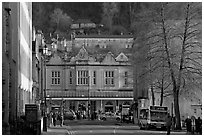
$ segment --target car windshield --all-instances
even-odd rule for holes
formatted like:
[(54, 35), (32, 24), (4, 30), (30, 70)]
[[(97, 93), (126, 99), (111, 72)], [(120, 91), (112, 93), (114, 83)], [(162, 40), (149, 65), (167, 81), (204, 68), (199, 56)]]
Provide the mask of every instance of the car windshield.
[(150, 114), (151, 116), (151, 120), (157, 122), (164, 122), (167, 115), (167, 112), (152, 112), (151, 110)]

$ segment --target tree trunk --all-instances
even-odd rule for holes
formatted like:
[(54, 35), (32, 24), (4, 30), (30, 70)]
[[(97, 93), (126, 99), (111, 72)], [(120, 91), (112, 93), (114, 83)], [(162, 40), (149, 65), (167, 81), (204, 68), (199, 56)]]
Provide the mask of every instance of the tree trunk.
[(167, 37), (165, 24), (164, 15), (164, 9), (163, 4), (161, 10), (162, 24), (163, 34), (164, 42), (165, 50), (167, 57), (168, 67), (170, 71), (172, 83), (173, 83), (173, 89), (174, 101), (174, 105), (176, 120), (176, 127), (177, 129), (181, 129), (180, 117), (179, 104), (179, 90), (180, 86), (181, 85), (177, 86), (178, 84), (176, 83), (176, 79), (172, 65), (171, 60), (171, 59), (168, 46)]
[[(163, 82), (162, 83), (161, 91), (160, 100), (160, 106), (164, 105), (163, 104), (163, 92), (164, 94)], [(163, 81), (163, 80), (162, 79), (162, 81)]]
[(179, 91), (178, 90), (180, 89), (174, 88), (174, 108), (176, 120), (176, 129), (180, 129), (179, 130), (181, 129), (180, 116), (179, 101), (179, 93), (178, 95)]
[(155, 99), (154, 94), (153, 85), (151, 83), (151, 87), (152, 99), (152, 104), (154, 107), (155, 103)]

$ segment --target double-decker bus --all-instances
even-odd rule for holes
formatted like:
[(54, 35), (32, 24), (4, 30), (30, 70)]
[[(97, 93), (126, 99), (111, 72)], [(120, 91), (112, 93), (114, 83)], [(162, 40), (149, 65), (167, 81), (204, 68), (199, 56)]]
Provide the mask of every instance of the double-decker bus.
[(166, 128), (166, 124), (165, 120), (167, 116), (168, 112), (168, 108), (167, 107), (157, 106), (151, 106), (147, 108), (139, 108), (139, 123), (140, 129), (146, 129), (157, 128), (161, 128), (165, 129)]

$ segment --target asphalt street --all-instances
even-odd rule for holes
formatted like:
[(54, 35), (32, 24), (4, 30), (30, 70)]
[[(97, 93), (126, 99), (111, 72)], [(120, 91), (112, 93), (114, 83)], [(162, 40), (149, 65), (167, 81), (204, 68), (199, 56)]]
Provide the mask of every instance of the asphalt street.
[[(115, 121), (105, 121), (93, 120), (95, 121), (89, 120), (91, 121), (85, 120), (74, 120), (70, 121), (64, 121), (64, 125), (61, 127), (58, 125), (55, 127), (52, 126), (49, 128), (47, 133), (42, 133), (45, 134), (66, 135), (64, 134), (73, 135), (166, 135), (166, 131), (158, 130), (140, 130), (139, 126), (136, 125), (131, 123), (127, 124), (128, 123), (122, 123)], [(174, 135), (186, 135), (186, 133), (183, 129), (182, 131), (172, 131), (171, 134)]]

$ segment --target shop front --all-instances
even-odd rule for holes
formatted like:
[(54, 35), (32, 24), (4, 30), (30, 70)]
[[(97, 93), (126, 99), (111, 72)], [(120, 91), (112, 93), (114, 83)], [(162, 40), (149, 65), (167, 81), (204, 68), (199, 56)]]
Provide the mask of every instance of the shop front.
[[(47, 93), (51, 99), (52, 100), (51, 105), (54, 106), (58, 105), (64, 109), (70, 109), (74, 111), (74, 112), (81, 111), (86, 111), (84, 112), (88, 113), (88, 105), (90, 101), (90, 112), (112, 112), (114, 113), (118, 111), (119, 109), (119, 105), (122, 105), (128, 107), (132, 103), (133, 99), (133, 93), (131, 92), (126, 92), (122, 94), (122, 92), (115, 92), (114, 94), (109, 92), (106, 92), (104, 96), (104, 92), (98, 92), (97, 90), (97, 93), (92, 92), (91, 91), (89, 96), (84, 93), (86, 92), (84, 92), (80, 94), (80, 92), (73, 94), (73, 92), (65, 91), (58, 94), (51, 92), (49, 92)], [(73, 95), (77, 95), (78, 96), (73, 96)], [(60, 95), (62, 96), (58, 96), (59, 95)], [(113, 96), (116, 95), (118, 96)]]

